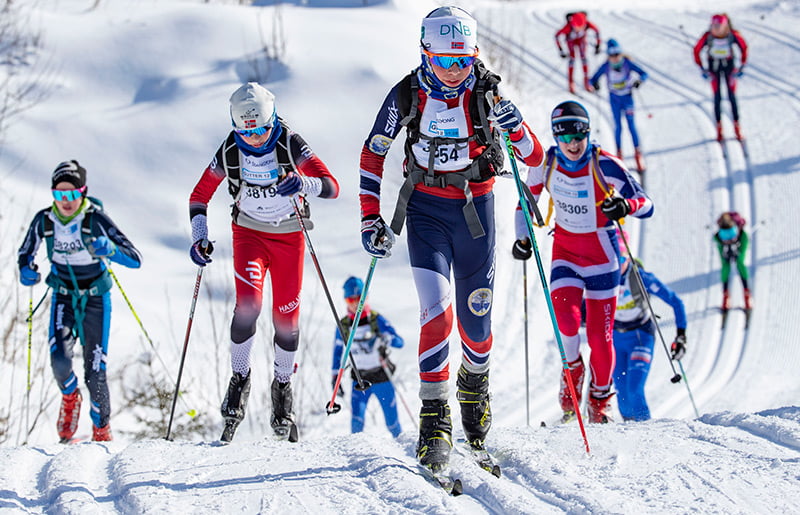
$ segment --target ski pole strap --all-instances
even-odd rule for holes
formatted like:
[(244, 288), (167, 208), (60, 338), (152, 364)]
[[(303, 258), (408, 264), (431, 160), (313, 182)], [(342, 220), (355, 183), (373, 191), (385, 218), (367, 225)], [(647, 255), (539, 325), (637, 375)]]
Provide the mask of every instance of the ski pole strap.
[(29, 314), (29, 319), (25, 321), (27, 322), (31, 322), (33, 317), (38, 310), (41, 305), (44, 301), (48, 294), (50, 290), (50, 286), (48, 285), (47, 289), (38, 302), (35, 307), (31, 310)]

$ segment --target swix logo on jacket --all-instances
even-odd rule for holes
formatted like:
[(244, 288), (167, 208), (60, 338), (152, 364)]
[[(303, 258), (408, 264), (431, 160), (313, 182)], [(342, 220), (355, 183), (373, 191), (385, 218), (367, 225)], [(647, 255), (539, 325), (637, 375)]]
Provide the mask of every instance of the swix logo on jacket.
[(397, 104), (393, 101), (391, 106), (387, 109), (387, 117), (385, 126), (384, 131), (387, 135), (394, 136), (396, 135), (397, 125), (400, 121), (399, 110)]

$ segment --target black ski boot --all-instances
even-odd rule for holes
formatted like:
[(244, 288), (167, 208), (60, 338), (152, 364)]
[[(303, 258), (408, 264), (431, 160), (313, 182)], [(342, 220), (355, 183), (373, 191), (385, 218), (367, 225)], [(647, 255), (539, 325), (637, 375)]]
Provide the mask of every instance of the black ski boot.
[(225, 426), (220, 441), (225, 442), (231, 442), (235, 432), (245, 415), (245, 410), (250, 391), (250, 371), (244, 377), (239, 373), (234, 373), (230, 380), (229, 386), (221, 407), (221, 413), (225, 421)]
[(446, 400), (423, 400), (420, 412), (420, 433), (416, 453), (421, 464), (436, 473), (447, 467), (452, 446), (452, 426), (449, 406)]
[(457, 375), (457, 398), (460, 405), (462, 424), (467, 442), (474, 450), (484, 450), (484, 442), (490, 428), (492, 420), (490, 402), (488, 372), (479, 374), (469, 373), (462, 364)]
[(272, 405), (271, 426), (276, 436), (280, 439), (287, 439), (291, 442), (297, 442), (299, 437), (298, 429), (293, 419), (293, 397), (291, 383), (280, 383), (277, 378), (272, 381), (271, 390)]

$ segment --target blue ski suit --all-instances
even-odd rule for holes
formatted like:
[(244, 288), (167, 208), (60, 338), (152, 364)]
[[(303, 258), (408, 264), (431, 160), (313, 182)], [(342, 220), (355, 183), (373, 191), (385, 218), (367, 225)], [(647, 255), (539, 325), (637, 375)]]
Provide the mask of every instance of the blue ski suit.
[[(364, 391), (358, 391), (354, 380), (351, 395), (352, 416), (351, 421), (351, 433), (358, 433), (364, 430), (366, 409), (370, 397), (373, 395), (379, 400), (387, 428), (395, 438), (402, 432), (398, 416), (396, 395), (391, 379), (395, 366), (387, 357), (387, 345), (396, 348), (403, 348), (404, 342), (390, 323), (381, 315), (365, 307), (356, 330), (350, 352), (363, 380), (371, 382), (371, 386)], [(337, 328), (335, 335), (333, 357), (333, 378), (337, 377), (345, 344)], [(350, 314), (341, 320), (346, 330), (350, 329), (354, 314)], [(355, 373), (351, 374), (355, 380)]]
[(613, 375), (618, 392), (618, 408), (624, 420), (644, 421), (651, 418), (650, 412), (645, 396), (645, 385), (651, 365), (655, 341), (655, 327), (644, 294), (654, 294), (673, 308), (677, 329), (686, 329), (687, 321), (684, 305), (677, 294), (664, 285), (655, 275), (646, 271), (639, 265), (639, 270), (646, 292), (642, 292), (630, 266), (622, 274), (614, 324), (614, 344), (616, 355), (616, 362)]
[(648, 78), (647, 73), (627, 57), (623, 55), (621, 62), (615, 67), (608, 61), (604, 62), (591, 78), (592, 85), (597, 89), (601, 77), (606, 74), (611, 110), (615, 125), (615, 141), (618, 152), (621, 150), (622, 118), (624, 114), (632, 139), (634, 148), (639, 149), (640, 142), (634, 119), (634, 102), (632, 92), (633, 86), (637, 79), (631, 75), (632, 71), (638, 74), (638, 81), (643, 82)]
[(107, 237), (115, 246), (115, 250), (107, 259), (130, 268), (140, 268), (142, 259), (140, 253), (101, 209), (101, 204), (95, 199), (86, 198), (75, 215), (66, 221), (60, 219), (54, 206), (41, 210), (35, 215), (18, 253), (19, 268), (31, 264), (41, 243), (46, 242), (51, 267), (46, 282), (53, 290), (49, 331), (50, 358), (55, 379), (62, 393), (66, 395), (73, 393), (78, 386), (78, 380), (72, 368), (73, 349), (77, 339), (81, 341), (84, 366), (84, 378), (90, 394), (91, 402), (90, 415), (95, 427), (106, 427), (110, 417), (110, 399), (106, 373), (111, 311), (111, 279), (106, 261), (94, 255), (90, 240), (102, 236)]

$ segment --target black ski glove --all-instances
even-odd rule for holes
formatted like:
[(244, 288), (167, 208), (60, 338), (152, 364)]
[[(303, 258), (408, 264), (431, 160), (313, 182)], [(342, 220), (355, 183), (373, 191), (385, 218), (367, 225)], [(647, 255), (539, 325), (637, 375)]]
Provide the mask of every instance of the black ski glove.
[(527, 260), (531, 258), (532, 254), (532, 245), (530, 239), (526, 238), (524, 239), (520, 239), (515, 241), (512, 247), (512, 254), (515, 259), (520, 260)]
[(610, 197), (605, 199), (601, 205), (601, 210), (608, 219), (612, 221), (616, 221), (624, 217), (630, 213), (630, 205), (626, 199), (619, 197)]
[(212, 242), (205, 238), (195, 242), (190, 249), (190, 257), (197, 266), (204, 267), (209, 263), (212, 262), (211, 255), (214, 249)]
[(595, 55), (599, 55), (601, 50), (601, 45), (599, 41), (598, 41), (595, 46)]
[(632, 83), (632, 88), (637, 89), (641, 86), (642, 82), (639, 78)]
[(596, 81), (594, 82), (591, 83), (591, 84), (595, 91), (599, 91), (600, 87), (600, 83)]
[(562, 50), (559, 50), (560, 56), (561, 58), (565, 59), (569, 57), (569, 55), (566, 51)]
[(686, 350), (686, 342), (685, 329), (678, 328), (676, 337), (674, 341), (671, 346), (671, 359), (680, 361), (685, 354)]

